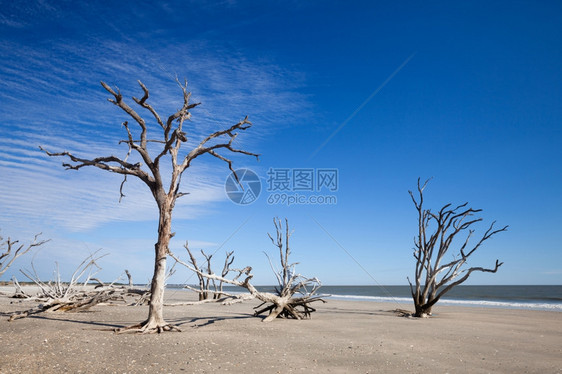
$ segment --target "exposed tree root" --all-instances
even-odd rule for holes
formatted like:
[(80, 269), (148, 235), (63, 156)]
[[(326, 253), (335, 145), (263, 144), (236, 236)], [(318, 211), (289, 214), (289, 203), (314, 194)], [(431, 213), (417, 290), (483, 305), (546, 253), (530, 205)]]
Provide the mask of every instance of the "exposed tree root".
[(408, 310), (402, 309), (395, 309), (390, 312), (392, 312), (398, 316), (401, 317), (406, 317), (408, 318), (413, 317), (413, 313)]
[(165, 322), (161, 323), (150, 322), (147, 320), (143, 322), (138, 324), (137, 324), (116, 329), (113, 331), (117, 334), (132, 333), (145, 334), (149, 334), (167, 332), (181, 332), (181, 329), (174, 325)]
[(253, 309), (258, 309), (254, 312), (254, 316), (258, 316), (266, 312), (269, 312), (268, 316), (262, 322), (268, 322), (277, 318), (298, 319), (296, 320), (308, 319), (311, 317), (311, 313), (317, 310), (309, 305), (309, 304), (315, 301), (322, 301), (324, 304), (326, 301), (318, 297), (313, 297), (307, 298), (290, 299), (285, 302), (268, 301), (273, 303), (263, 308), (260, 308), (269, 302), (264, 302)]

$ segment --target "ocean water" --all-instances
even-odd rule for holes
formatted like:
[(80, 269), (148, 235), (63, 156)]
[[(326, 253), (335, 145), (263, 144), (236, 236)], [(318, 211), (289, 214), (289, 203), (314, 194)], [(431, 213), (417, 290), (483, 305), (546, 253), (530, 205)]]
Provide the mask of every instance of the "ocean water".
[[(461, 285), (454, 288), (439, 301), (437, 305), (451, 305), (484, 307), (507, 308), (556, 311), (562, 312), (562, 285), (550, 285), (542, 286), (538, 285), (526, 286), (522, 285), (512, 286), (479, 286)], [(396, 303), (398, 307), (406, 308), (411, 306), (412, 302), (409, 286), (322, 286), (318, 293), (328, 298), (364, 301)], [(245, 290), (234, 286), (225, 286), (224, 291), (229, 292), (245, 292)], [(273, 286), (258, 286), (257, 289), (261, 291), (273, 291)], [(171, 285), (170, 285), (172, 289), (180, 286)]]
[[(514, 286), (470, 286), (460, 285), (448, 292), (438, 303), (442, 305), (476, 306), (485, 307), (508, 308), (544, 310), (549, 310), (562, 312), (562, 286), (555, 285), (539, 286), (535, 285), (529, 286), (518, 285)], [(384, 302), (390, 302), (407, 305), (412, 303), (411, 295), (409, 286), (325, 286), (320, 289), (320, 293), (328, 294), (335, 298)]]

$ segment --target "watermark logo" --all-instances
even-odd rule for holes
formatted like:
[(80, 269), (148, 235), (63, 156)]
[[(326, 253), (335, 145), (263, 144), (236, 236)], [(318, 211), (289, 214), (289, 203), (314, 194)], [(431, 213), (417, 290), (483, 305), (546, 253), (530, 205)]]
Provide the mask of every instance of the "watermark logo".
[(256, 173), (249, 169), (238, 169), (229, 175), (225, 183), (225, 191), (230, 200), (237, 204), (244, 205), (250, 204), (257, 200), (261, 191), (261, 182), (259, 177)]
[(267, 203), (271, 205), (275, 205), (277, 204), (290, 206), (293, 205), (333, 205), (337, 204), (337, 197), (334, 195), (306, 195), (295, 193), (271, 193), (267, 199)]
[[(339, 189), (339, 169), (321, 168), (269, 168), (265, 180), (267, 184), (266, 188), (267, 196), (266, 200), (269, 205), (337, 205), (337, 196), (332, 193)], [(249, 169), (239, 169), (229, 175), (225, 183), (225, 190), (228, 197), (232, 202), (241, 205), (249, 205), (256, 201), (260, 195), (262, 186), (260, 178), (255, 172)]]
[(318, 168), (270, 168), (267, 173), (267, 191), (269, 195), (266, 202), (271, 205), (276, 204), (289, 205), (308, 205), (312, 204), (325, 205), (333, 205), (337, 203), (337, 197), (332, 194), (324, 195), (317, 192), (336, 192), (339, 187), (339, 182), (338, 169)]
[(267, 192), (298, 191), (316, 191), (318, 192), (327, 190), (331, 192), (337, 191), (339, 186), (338, 169), (334, 169), (320, 168), (316, 169), (312, 168), (270, 168), (267, 173), (268, 177), (267, 181), (268, 185)]

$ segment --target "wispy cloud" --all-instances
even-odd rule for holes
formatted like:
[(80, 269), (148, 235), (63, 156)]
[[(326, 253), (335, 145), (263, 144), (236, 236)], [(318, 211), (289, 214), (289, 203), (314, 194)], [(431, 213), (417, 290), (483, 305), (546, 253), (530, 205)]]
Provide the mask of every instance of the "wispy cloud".
[(3, 2), (0, 11), (0, 25), (2, 25), (10, 28), (23, 29), (33, 24), (33, 21), (39, 17), (56, 17), (57, 12), (56, 8), (47, 2), (42, 0), (38, 1), (31, 1), (22, 3), (18, 2)]
[[(87, 230), (112, 221), (139, 221), (155, 219), (155, 207), (148, 189), (137, 181), (129, 180), (124, 191), (127, 196), (121, 204), (116, 204), (121, 178), (98, 170), (64, 171), (60, 165), (62, 159), (49, 158), (36, 147), (41, 145), (52, 151), (67, 150), (86, 158), (114, 154), (123, 157), (127, 148), (116, 144), (125, 134), (119, 123), (130, 118), (105, 100), (109, 96), (99, 85), (100, 80), (119, 86), (126, 99), (143, 94), (135, 80), (141, 78), (150, 90), (152, 103), (164, 118), (181, 106), (181, 92), (174, 82), (176, 76), (189, 78), (194, 100), (204, 103), (193, 111), (193, 124), (188, 125), (189, 146), (193, 146), (207, 134), (234, 123), (249, 113), (256, 126), (238, 139), (240, 146), (258, 151), (259, 139), (274, 131), (274, 126), (283, 125), (292, 113), (301, 112), (307, 101), (294, 91), (299, 83), (287, 72), (271, 63), (252, 60), (223, 46), (204, 41), (173, 42), (148, 46), (128, 38), (120, 41), (91, 36), (86, 44), (69, 40), (59, 40), (47, 45), (30, 48), (15, 41), (0, 40), (0, 51), (4, 60), (0, 68), (1, 131), (0, 144), (0, 173), (10, 181), (0, 186), (0, 222), (37, 221), (46, 220), (69, 230)], [(206, 166), (206, 161), (199, 160), (197, 168), (190, 172), (189, 183), (183, 188), (192, 194), (179, 203), (175, 218), (193, 217), (202, 212), (205, 205), (225, 198), (222, 187), (226, 170), (217, 170)], [(159, 131), (152, 120), (149, 124), (151, 131)]]
[[(261, 140), (294, 123), (295, 115), (303, 118), (308, 109), (307, 98), (298, 92), (303, 80), (300, 75), (263, 58), (257, 59), (230, 43), (205, 38), (214, 33), (209, 30), (191, 38), (176, 34), (168, 28), (167, 21), (155, 28), (153, 13), (161, 14), (179, 25), (185, 21), (176, 8), (157, 3), (128, 9), (139, 22), (128, 22), (122, 12), (109, 11), (93, 3), (73, 4), (34, 1), (20, 5), (12, 12), (4, 6), (0, 13), (0, 44), (0, 176), (0, 228), (3, 234), (24, 240), (41, 231), (52, 241), (35, 255), (36, 264), (43, 263), (41, 277), (49, 278), (56, 260), (63, 271), (71, 271), (87, 254), (101, 248), (111, 254), (102, 260), (102, 279), (114, 279), (125, 264), (139, 283), (152, 271), (151, 259), (155, 238), (152, 230), (157, 216), (157, 208), (147, 187), (130, 177), (124, 187), (125, 198), (119, 203), (121, 176), (87, 167), (77, 172), (61, 168), (62, 158), (49, 157), (39, 150), (40, 145), (53, 152), (66, 150), (85, 158), (113, 155), (124, 157), (128, 147), (117, 144), (126, 134), (121, 122), (129, 119), (133, 130), (137, 130), (129, 117), (106, 99), (111, 96), (99, 85), (101, 80), (120, 89), (125, 99), (137, 110), (131, 97), (143, 95), (136, 80), (141, 79), (150, 90), (150, 102), (164, 119), (182, 105), (181, 91), (174, 80), (188, 78), (193, 101), (203, 103), (193, 110), (191, 123), (185, 125), (189, 141), (184, 146), (187, 151), (210, 133), (235, 123), (248, 115), (255, 126), (235, 139), (238, 147), (261, 153)], [(228, 171), (226, 166), (217, 169), (215, 159), (202, 157), (196, 161), (184, 179), (183, 191), (191, 193), (177, 201), (173, 222), (206, 216), (226, 198), (223, 184)], [(147, 121), (150, 137), (157, 137), (161, 130), (149, 113), (139, 107), (138, 111)], [(192, 249), (220, 247), (204, 238), (189, 237)], [(171, 249), (181, 253), (184, 236), (170, 242)], [(18, 268), (30, 266), (28, 257), (9, 270), (18, 275)], [(29, 35), (51, 29), (57, 35), (34, 38)], [(233, 155), (236, 165), (247, 166), (248, 158)], [(131, 32), (133, 24), (151, 25), (148, 30)], [(113, 227), (130, 228), (131, 232), (123, 233)], [(169, 164), (163, 163), (163, 174), (169, 173)]]

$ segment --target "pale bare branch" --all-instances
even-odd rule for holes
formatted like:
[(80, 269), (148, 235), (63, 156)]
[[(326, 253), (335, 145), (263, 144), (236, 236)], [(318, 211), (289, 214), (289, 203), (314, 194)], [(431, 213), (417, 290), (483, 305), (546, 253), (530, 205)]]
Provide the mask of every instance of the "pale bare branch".
[(0, 238), (0, 277), (4, 274), (13, 263), (16, 259), (22, 256), (30, 251), (35, 248), (41, 246), (50, 241), (50, 239), (44, 240), (40, 240), (39, 237), (43, 234), (41, 233), (35, 235), (33, 241), (26, 246), (25, 244), (21, 243), (17, 240), (11, 240), (9, 237), (5, 242), (1, 235)]

